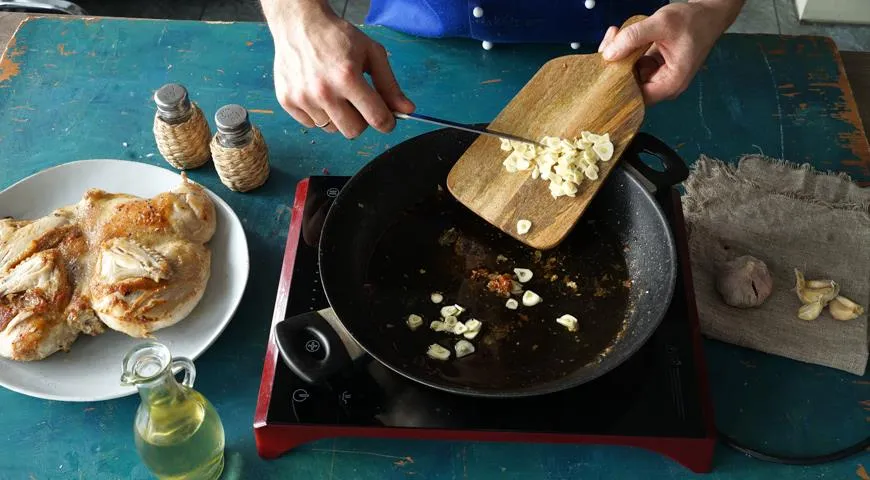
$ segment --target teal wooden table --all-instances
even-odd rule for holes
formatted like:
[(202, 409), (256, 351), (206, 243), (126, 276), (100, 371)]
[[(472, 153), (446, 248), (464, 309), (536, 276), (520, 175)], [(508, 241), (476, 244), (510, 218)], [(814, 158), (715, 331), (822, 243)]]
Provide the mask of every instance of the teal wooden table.
[[(232, 193), (220, 184), (211, 164), (189, 174), (228, 201), (245, 224), (253, 270), (241, 307), (225, 333), (198, 361), (197, 386), (212, 400), (225, 422), (228, 454), (227, 478), (374, 479), (398, 478), (451, 479), (695, 478), (684, 467), (655, 454), (628, 448), (586, 446), (336, 439), (315, 442), (276, 460), (263, 461), (255, 454), (252, 420), (295, 182), (306, 176), (323, 173), (350, 175), (389, 146), (426, 131), (425, 126), (403, 123), (390, 136), (369, 132), (353, 142), (317, 131), (304, 131), (280, 110), (273, 93), (271, 37), (264, 25), (150, 21), (37, 19), (22, 24), (0, 66), (0, 188), (51, 165), (87, 158), (129, 159), (165, 166), (151, 137), (152, 92), (166, 81), (183, 82), (210, 117), (221, 104), (240, 103), (251, 109), (253, 121), (262, 128), (272, 153), (272, 175), (265, 187), (248, 194)], [(676, 101), (649, 110), (643, 129), (674, 145), (689, 163), (703, 153), (730, 161), (754, 151), (848, 173), (861, 182), (870, 181), (870, 154), (853, 98), (832, 43), (820, 38), (764, 36), (728, 36), (723, 38), (690, 88)], [(742, 441), (788, 454), (830, 451), (864, 438), (870, 430), (870, 380), (708, 341), (706, 345), (718, 426)], [(0, 479), (148, 479), (135, 454), (131, 429), (138, 397), (89, 404), (43, 401), (0, 389)], [(546, 59), (569, 52), (564, 47), (499, 47), (487, 53), (474, 42), (419, 40), (376, 28), (366, 30), (389, 49), (399, 80), (422, 112), (469, 122), (488, 122)], [(813, 467), (791, 467), (758, 462), (723, 447), (717, 451), (713, 473), (706, 478), (867, 478), (870, 456), (863, 454), (837, 463)]]

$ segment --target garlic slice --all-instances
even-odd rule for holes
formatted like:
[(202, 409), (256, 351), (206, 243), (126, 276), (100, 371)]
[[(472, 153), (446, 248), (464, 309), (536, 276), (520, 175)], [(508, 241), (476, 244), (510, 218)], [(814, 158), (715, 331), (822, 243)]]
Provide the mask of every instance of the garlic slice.
[(575, 332), (578, 328), (578, 322), (577, 318), (569, 314), (564, 314), (556, 319), (556, 322), (562, 325), (567, 328), (571, 332)]
[(529, 307), (539, 304), (543, 300), (540, 296), (531, 290), (527, 290), (523, 295), (522, 300), (523, 305)]
[(471, 340), (475, 338), (480, 332), (479, 330), (475, 331), (468, 331), (463, 334), (463, 335), (466, 339)]
[(517, 222), (517, 232), (518, 234), (523, 235), (529, 232), (532, 225), (532, 224), (529, 220), (521, 219)]
[(527, 282), (533, 278), (533, 273), (530, 269), (522, 268), (514, 268), (514, 272), (516, 275), (519, 282), (523, 283)]
[(474, 345), (466, 340), (460, 340), (455, 344), (454, 348), (457, 358), (462, 358), (469, 355), (474, 353), (475, 349)]
[(457, 322), (453, 327), (452, 333), (453, 333), (457, 335), (461, 335), (467, 332), (468, 330), (467, 326), (465, 324), (461, 322)]
[(442, 318), (444, 318), (457, 315), (462, 312), (454, 305), (449, 305), (441, 308), (440, 313)]
[(433, 331), (440, 332), (449, 330), (449, 329), (445, 324), (443, 321), (435, 320), (430, 323), (430, 327)]
[(603, 141), (598, 142), (593, 145), (592, 149), (598, 156), (602, 161), (606, 162), (611, 160), (614, 152), (614, 148), (612, 144), (609, 140), (605, 142)]
[(479, 331), (480, 330), (482, 326), (482, 322), (476, 319), (472, 318), (465, 322), (465, 325), (468, 331), (468, 333), (473, 332)]
[(430, 299), (433, 303), (438, 304), (442, 302), (443, 300), (443, 295), (437, 292), (435, 292), (430, 295)]
[(421, 316), (414, 314), (410, 314), (406, 322), (409, 327), (412, 331), (415, 330), (423, 324), (423, 319)]
[(458, 322), (458, 318), (455, 316), (451, 315), (444, 318), (443, 321), (444, 325), (446, 326), (448, 330), (453, 329)]
[(445, 360), (449, 359), (450, 355), (450, 351), (438, 344), (431, 344), (427, 350), (427, 354), (430, 358), (440, 360)]
[(518, 308), (519, 304), (515, 299), (512, 298), (507, 300), (505, 305), (508, 309), (515, 310)]

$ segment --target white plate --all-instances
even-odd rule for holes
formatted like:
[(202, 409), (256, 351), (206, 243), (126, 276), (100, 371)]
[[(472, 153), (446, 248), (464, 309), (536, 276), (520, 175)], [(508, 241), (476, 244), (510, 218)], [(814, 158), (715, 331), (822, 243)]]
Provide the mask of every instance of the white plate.
[[(135, 393), (135, 388), (119, 385), (124, 354), (141, 341), (109, 329), (96, 337), (81, 334), (68, 352), (58, 352), (43, 360), (32, 362), (17, 362), (0, 358), (0, 385), (20, 393), (45, 399), (69, 401), (96, 401), (117, 398)], [(115, 160), (85, 160), (59, 165), (28, 177), (0, 192), (0, 217), (35, 218), (45, 215), (62, 206), (77, 203), (88, 188), (99, 188), (109, 192), (149, 197), (176, 187), (181, 181), (180, 175), (170, 170), (138, 162)], [(189, 316), (173, 326), (154, 332), (155, 339), (167, 345), (173, 356), (182, 356), (195, 359), (213, 343), (230, 321), (241, 299), (248, 279), (249, 261), (247, 242), (241, 223), (230, 206), (209, 190), (217, 211), (217, 226), (215, 234), (208, 245), (212, 251), (211, 273), (204, 296)]]

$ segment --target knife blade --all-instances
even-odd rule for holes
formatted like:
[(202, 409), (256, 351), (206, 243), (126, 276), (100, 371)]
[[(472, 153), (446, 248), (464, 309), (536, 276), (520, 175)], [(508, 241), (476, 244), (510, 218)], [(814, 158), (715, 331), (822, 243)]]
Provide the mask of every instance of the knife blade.
[(400, 119), (411, 120), (442, 126), (495, 137), (515, 141), (532, 144), (538, 146), (543, 146), (538, 142), (526, 139), (518, 136), (487, 129), (476, 128), (470, 125), (418, 114), (408, 114), (397, 112), (393, 112), (395, 117)]

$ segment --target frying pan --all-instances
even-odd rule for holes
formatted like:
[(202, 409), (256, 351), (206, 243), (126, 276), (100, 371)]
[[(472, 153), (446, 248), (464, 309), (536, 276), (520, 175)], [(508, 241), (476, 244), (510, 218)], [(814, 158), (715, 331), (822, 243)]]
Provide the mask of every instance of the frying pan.
[[(524, 397), (551, 393), (586, 383), (612, 370), (638, 351), (658, 327), (671, 301), (676, 279), (676, 254), (674, 240), (667, 221), (648, 188), (667, 189), (687, 178), (688, 169), (674, 151), (655, 137), (639, 132), (573, 231), (557, 248), (542, 252), (528, 248), (472, 213), (449, 195), (444, 184), (448, 171), (477, 135), (446, 128), (428, 133), (394, 146), (370, 162), (347, 182), (327, 212), (319, 242), (320, 278), (331, 309), (292, 317), (276, 324), (275, 339), (284, 361), (297, 376), (310, 383), (325, 382), (358, 361), (373, 360), (420, 384), (458, 394), (483, 397)], [(476, 318), (484, 325), (472, 342), (476, 352), (457, 359), (452, 346), (463, 337), (430, 329), (445, 305), (461, 305), (460, 321)], [(533, 291), (543, 299), (538, 305), (507, 308), (506, 293), (519, 301), (518, 288)], [(435, 342), (452, 351), (447, 361), (428, 358), (427, 347)], [(514, 273), (513, 268), (532, 269), (533, 278), (525, 283), (503, 281)], [(565, 313), (579, 319), (579, 328), (572, 332), (554, 320)], [(653, 155), (665, 166), (663, 171), (654, 170), (641, 161), (641, 153)], [(414, 331), (405, 323), (410, 313), (422, 316), (425, 323)], [(433, 292), (443, 296), (442, 303), (433, 303)], [(311, 350), (311, 338), (321, 347)]]

